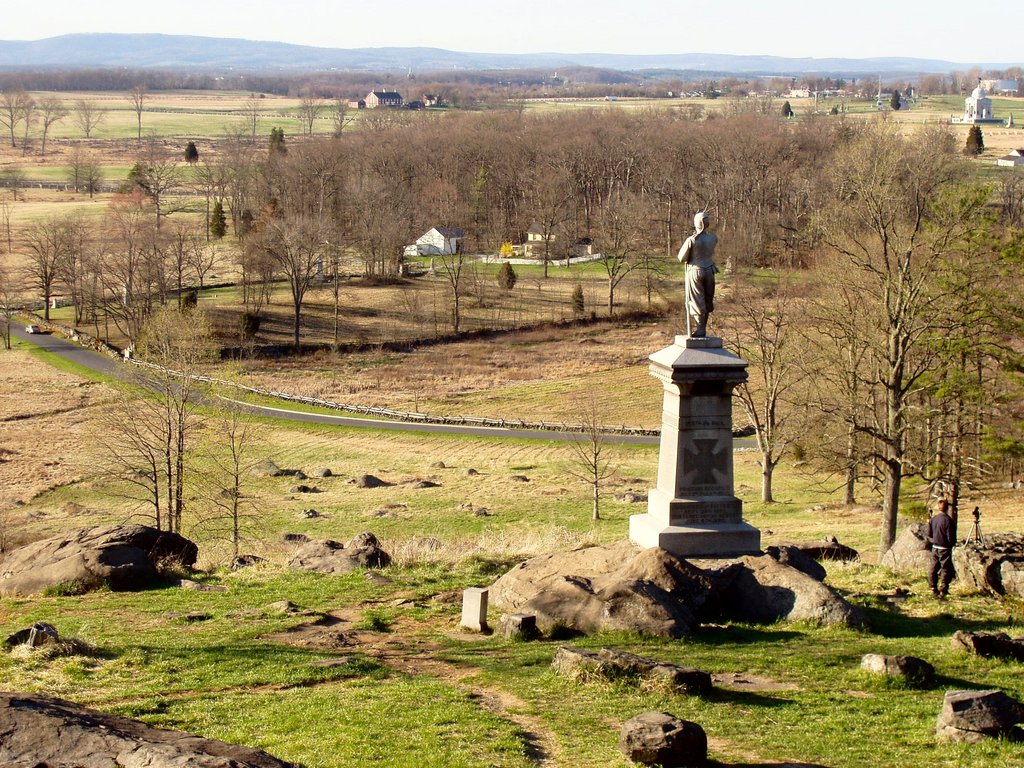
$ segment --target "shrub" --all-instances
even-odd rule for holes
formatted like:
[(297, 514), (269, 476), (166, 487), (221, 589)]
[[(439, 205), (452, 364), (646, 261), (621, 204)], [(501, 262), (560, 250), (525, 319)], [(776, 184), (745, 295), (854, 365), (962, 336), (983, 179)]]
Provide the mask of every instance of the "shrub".
[(517, 281), (517, 276), (510, 263), (504, 262), (498, 273), (497, 278), (499, 286), (506, 292), (511, 291), (514, 287)]
[(574, 314), (579, 315), (583, 314), (585, 310), (585, 301), (583, 289), (581, 284), (577, 283), (575, 286), (571, 295), (571, 304)]

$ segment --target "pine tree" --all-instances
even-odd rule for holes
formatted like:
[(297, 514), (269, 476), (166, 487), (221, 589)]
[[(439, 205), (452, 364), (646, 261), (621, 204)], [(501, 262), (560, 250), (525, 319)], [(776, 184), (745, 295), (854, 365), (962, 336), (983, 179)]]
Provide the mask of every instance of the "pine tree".
[(794, 112), (789, 101), (787, 99), (782, 107), (781, 113), (783, 117), (788, 119), (793, 117), (795, 113)]
[(964, 155), (975, 156), (980, 155), (985, 150), (982, 132), (980, 126), (972, 125), (968, 133), (964, 150)]
[(517, 276), (510, 263), (506, 261), (502, 265), (498, 273), (497, 278), (499, 286), (506, 292), (511, 291), (514, 287), (517, 281)]
[(184, 152), (184, 157), (187, 163), (192, 164), (196, 163), (199, 158), (199, 153), (195, 144), (194, 141), (189, 141)]
[(210, 215), (210, 232), (213, 237), (217, 239), (222, 239), (225, 235), (227, 230), (226, 225), (226, 218), (222, 203), (218, 200), (214, 205)]
[(891, 96), (890, 101), (890, 105), (892, 109), (898, 111), (901, 106), (901, 99), (899, 90), (894, 89)]
[(571, 303), (574, 314), (579, 315), (583, 314), (585, 310), (585, 301), (583, 289), (581, 284), (577, 283), (575, 286), (571, 295)]
[(282, 155), (287, 153), (287, 148), (285, 142), (285, 137), (283, 129), (279, 127), (271, 128), (269, 143), (269, 153), (272, 155)]

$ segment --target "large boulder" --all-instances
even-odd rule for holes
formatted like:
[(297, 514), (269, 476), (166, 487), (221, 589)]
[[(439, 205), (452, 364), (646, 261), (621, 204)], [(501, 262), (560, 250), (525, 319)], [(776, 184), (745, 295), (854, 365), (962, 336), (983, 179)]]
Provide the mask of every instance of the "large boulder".
[(723, 579), (713, 602), (716, 616), (724, 619), (755, 622), (772, 622), (780, 620), (807, 621), (822, 625), (864, 626), (866, 622), (862, 613), (826, 585), (803, 572), (766, 556), (743, 556), (736, 561), (741, 567), (731, 564), (721, 571)]
[(863, 625), (862, 615), (823, 583), (768, 556), (688, 562), (658, 548), (641, 549), (626, 540), (614, 544), (540, 556), (515, 566), (490, 587), (490, 602), (507, 613), (535, 614), (542, 630), (560, 626), (587, 634), (603, 630), (625, 630), (676, 638), (693, 632), (701, 620), (726, 619), (747, 621), (808, 620), (823, 624)]
[(292, 764), (277, 759), (260, 750), (199, 737), (183, 732), (152, 727), (139, 721), (107, 714), (48, 696), (0, 692), (0, 765), (16, 768), (35, 768), (42, 765), (51, 768), (108, 768), (113, 765), (153, 768), (293, 768)]
[(619, 749), (631, 761), (644, 765), (657, 765), (666, 768), (696, 768), (707, 764), (707, 737), (702, 727), (696, 723), (683, 720), (665, 712), (647, 712), (636, 716), (625, 722), (620, 730)]
[(926, 539), (926, 525), (922, 523), (913, 523), (905, 529), (888, 551), (884, 553), (880, 559), (879, 564), (894, 571), (926, 572), (930, 570), (932, 559), (930, 548)]
[(371, 532), (363, 532), (345, 544), (332, 540), (317, 540), (306, 542), (296, 550), (289, 563), (290, 568), (325, 573), (342, 573), (361, 568), (383, 568), (390, 564), (391, 556), (383, 550), (377, 538)]
[(535, 557), (514, 567), (490, 587), (490, 600), (495, 606), (509, 613), (529, 613), (537, 616), (538, 625), (545, 630), (561, 627), (589, 634), (601, 630), (624, 629), (662, 636), (677, 637), (690, 634), (698, 625), (691, 606), (704, 603), (710, 585), (698, 569), (660, 549), (639, 550), (627, 540), (609, 546), (593, 547)]
[(1024, 705), (999, 690), (980, 691), (949, 691), (945, 695), (942, 709), (938, 718), (936, 733), (940, 739), (962, 742), (979, 742), (987, 737), (1018, 736), (1019, 732), (1016, 726), (1024, 720)]
[(967, 542), (954, 549), (954, 566), (962, 582), (970, 588), (1002, 595), (1024, 597), (1024, 535), (1017, 533), (988, 534), (980, 542)]
[(196, 545), (180, 535), (141, 525), (90, 527), (35, 542), (8, 553), (0, 563), (0, 595), (28, 595), (41, 592), (49, 587), (59, 587), (71, 592), (85, 592), (105, 585), (112, 589), (129, 591), (150, 587), (160, 580), (159, 568), (168, 563), (188, 567), (194, 565), (198, 552)]

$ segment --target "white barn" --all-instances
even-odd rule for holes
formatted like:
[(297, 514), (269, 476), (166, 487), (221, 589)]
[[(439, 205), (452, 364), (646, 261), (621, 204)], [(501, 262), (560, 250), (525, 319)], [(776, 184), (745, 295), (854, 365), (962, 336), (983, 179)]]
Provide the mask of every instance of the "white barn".
[(999, 166), (1008, 167), (1024, 166), (1024, 148), (1020, 149), (1013, 149), (1006, 155), (998, 159), (995, 163)]

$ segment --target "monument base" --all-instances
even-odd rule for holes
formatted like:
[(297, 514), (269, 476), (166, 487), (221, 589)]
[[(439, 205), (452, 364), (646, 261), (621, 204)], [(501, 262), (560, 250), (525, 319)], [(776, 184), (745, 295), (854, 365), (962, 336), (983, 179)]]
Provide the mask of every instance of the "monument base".
[(643, 548), (659, 547), (678, 557), (721, 558), (760, 553), (760, 530), (744, 522), (720, 523), (692, 525), (665, 525), (664, 517), (648, 513), (630, 516), (629, 539)]

